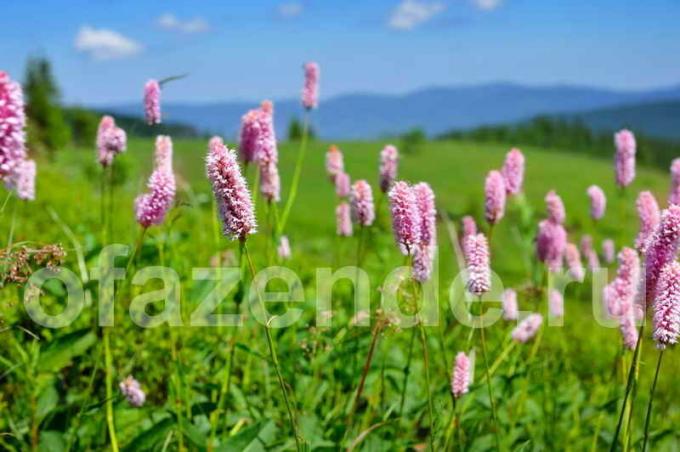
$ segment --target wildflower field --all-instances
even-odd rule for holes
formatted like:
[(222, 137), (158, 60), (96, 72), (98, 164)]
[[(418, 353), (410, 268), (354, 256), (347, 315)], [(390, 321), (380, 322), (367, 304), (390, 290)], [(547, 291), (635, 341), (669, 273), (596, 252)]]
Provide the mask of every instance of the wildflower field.
[[(38, 160), (34, 199), (22, 199), (21, 184), (10, 179), (0, 214), (2, 282), (0, 301), (0, 448), (6, 450), (505, 450), (678, 450), (680, 417), (677, 351), (673, 350), (680, 307), (680, 270), (673, 263), (680, 235), (680, 208), (666, 205), (672, 177), (662, 171), (638, 166), (632, 178), (614, 143), (609, 161), (529, 147), (508, 155), (513, 143), (486, 145), (456, 141), (428, 141), (411, 154), (384, 150), (388, 142), (276, 142), (272, 135), (258, 154), (248, 156), (246, 138), (150, 140), (123, 137), (114, 124), (103, 120), (98, 141), (89, 148), (68, 148), (51, 160)], [(648, 221), (639, 193), (648, 189), (660, 206)], [(659, 280), (645, 303), (643, 278)], [(220, 324), (213, 314), (231, 314), (236, 326)], [(160, 106), (147, 99), (147, 118), (160, 114)], [(519, 177), (512, 174), (512, 156), (521, 159)], [(63, 323), (64, 307), (82, 301)], [(251, 115), (264, 114), (276, 114), (269, 103)], [(368, 304), (355, 308), (355, 300), (365, 295)], [(347, 202), (349, 219), (336, 209)], [(477, 319), (484, 311), (487, 319), (482, 328)], [(276, 267), (266, 280), (261, 271)], [(108, 295), (111, 310), (101, 308)], [(662, 362), (657, 348), (666, 346)]]

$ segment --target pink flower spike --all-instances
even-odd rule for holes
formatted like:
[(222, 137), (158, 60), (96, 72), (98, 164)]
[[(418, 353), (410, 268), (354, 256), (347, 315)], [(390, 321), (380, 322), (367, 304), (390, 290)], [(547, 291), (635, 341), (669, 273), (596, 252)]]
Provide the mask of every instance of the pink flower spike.
[(615, 161), (616, 184), (622, 188), (627, 186), (632, 182), (635, 177), (635, 165), (636, 143), (635, 137), (631, 131), (624, 129), (615, 134), (614, 139), (616, 148)]
[(489, 291), (491, 287), (490, 262), (488, 243), (486, 237), (482, 233), (466, 237), (464, 247), (466, 255), (467, 273), (467, 288), (470, 293), (476, 296), (480, 296)]
[(636, 344), (638, 335), (635, 325), (635, 301), (637, 297), (638, 288), (640, 281), (640, 261), (638, 255), (632, 248), (625, 247), (618, 253), (618, 260), (619, 264), (616, 277), (610, 284), (606, 286), (604, 296), (608, 309), (610, 315), (619, 317), (620, 328), (625, 346), (630, 349), (634, 348)]
[(464, 394), (468, 393), (472, 378), (472, 370), (471, 361), (467, 355), (463, 352), (459, 352), (456, 356), (451, 381), (451, 389), (453, 394), (456, 399), (460, 398)]
[(606, 264), (610, 264), (614, 262), (616, 252), (615, 251), (615, 245), (613, 239), (605, 239), (602, 244), (603, 254), (604, 259)]
[(282, 235), (279, 240), (279, 244), (277, 250), (278, 255), (281, 260), (286, 260), (290, 259), (291, 255), (291, 250), (289, 241), (288, 236)]
[(393, 185), (388, 194), (391, 209), (392, 223), (395, 240), (404, 255), (409, 255), (413, 253), (416, 245), (420, 242), (420, 228), (421, 224), (415, 194), (412, 188), (406, 182), (400, 181)]
[(503, 319), (507, 321), (513, 321), (517, 320), (519, 316), (518, 310), (517, 297), (517, 292), (513, 289), (506, 289), (502, 295)]
[(660, 276), (654, 303), (654, 328), (653, 337), (659, 349), (664, 349), (669, 345), (675, 344), (680, 333), (680, 264), (677, 262), (672, 262), (664, 266)]
[(544, 220), (539, 223), (539, 229), (536, 242), (537, 254), (539, 260), (545, 263), (550, 271), (557, 272), (561, 270), (563, 261), (563, 257), (566, 247), (566, 241), (567, 235), (563, 226), (548, 220)]
[(505, 212), (506, 192), (505, 182), (501, 173), (495, 170), (491, 170), (487, 176), (485, 183), (485, 218), (488, 223), (493, 225), (499, 222), (503, 217)]
[(680, 204), (680, 158), (675, 158), (672, 162), (670, 169), (671, 177), (671, 187), (669, 195), (668, 204)]
[(146, 82), (144, 89), (144, 96), (145, 114), (148, 125), (161, 124), (161, 110), (160, 103), (161, 89), (159, 84), (156, 80), (151, 79)]
[(168, 172), (172, 172), (173, 145), (170, 137), (168, 136), (159, 135), (156, 140), (155, 147), (155, 165), (157, 169), (161, 169)]
[(239, 152), (244, 163), (251, 163), (256, 161), (258, 148), (260, 144), (259, 140), (263, 130), (263, 123), (267, 120), (262, 118), (263, 114), (260, 109), (253, 109), (244, 114), (241, 119), (241, 126), (239, 134)]
[(27, 159), (20, 162), (14, 167), (13, 173), (9, 178), (8, 183), (8, 187), (15, 190), (18, 198), (25, 201), (31, 201), (35, 200), (35, 188), (36, 166), (36, 161)]
[(553, 222), (561, 225), (564, 223), (566, 216), (564, 205), (560, 196), (553, 190), (547, 193), (545, 200), (547, 209), (548, 219)]
[(582, 282), (585, 276), (584, 268), (581, 261), (581, 257), (578, 249), (576, 245), (572, 243), (568, 243), (566, 246), (564, 255), (565, 259), (568, 269), (570, 277), (577, 281)]
[(437, 246), (431, 245), (425, 245), (421, 243), (416, 246), (413, 255), (413, 269), (412, 267), (413, 278), (418, 282), (423, 283), (430, 279), (432, 271), (434, 258), (434, 253)]
[(380, 178), (380, 188), (383, 193), (387, 193), (397, 176), (398, 162), (399, 157), (397, 148), (392, 145), (386, 145), (380, 153), (380, 164), (379, 168)]
[(251, 196), (238, 164), (235, 151), (227, 149), (220, 138), (216, 137), (210, 140), (209, 152), (206, 161), (206, 170), (220, 211), (220, 215), (223, 225), (223, 234), (233, 239), (245, 240), (248, 235), (256, 232), (256, 223)]
[(591, 217), (595, 220), (600, 220), (604, 216), (606, 208), (606, 197), (604, 193), (600, 187), (596, 185), (592, 185), (587, 189), (587, 193), (590, 199), (590, 205), (591, 203), (590, 212)]
[(280, 179), (278, 169), (278, 151), (273, 118), (273, 105), (271, 101), (265, 100), (261, 105), (259, 114), (260, 128), (260, 132), (257, 139), (256, 150), (256, 157), (258, 162), (260, 173), (260, 190), (264, 197), (269, 202), (278, 202), (280, 199)]
[(20, 84), (12, 80), (6, 72), (0, 70), (0, 181), (8, 182), (14, 171), (16, 166), (26, 159), (26, 119), (23, 92)]
[(100, 122), (97, 134), (96, 142), (98, 153), (98, 160), (101, 165), (106, 167), (111, 165), (115, 156), (125, 151), (127, 142), (127, 137), (125, 131), (115, 125), (114, 119), (110, 116), (103, 116)]
[(336, 229), (337, 235), (342, 236), (348, 237), (352, 235), (352, 225), (350, 213), (350, 207), (348, 203), (342, 202), (337, 206), (336, 211)]
[(586, 257), (588, 268), (591, 272), (593, 272), (601, 267), (598, 255), (597, 254), (594, 250), (592, 250), (584, 257)]
[(364, 180), (358, 180), (352, 186), (350, 196), (351, 210), (352, 220), (357, 224), (361, 226), (371, 226), (375, 218), (372, 190), (371, 186)]
[(158, 225), (162, 224), (168, 211), (172, 206), (175, 196), (175, 179), (171, 167), (169, 171), (166, 167), (158, 167), (152, 174), (147, 185), (149, 191), (137, 197), (135, 201), (136, 220), (142, 227), (147, 228), (153, 225)]
[(562, 293), (555, 289), (550, 289), (549, 294), (549, 309), (551, 317), (560, 318), (564, 316), (564, 301)]
[(343, 155), (339, 148), (335, 145), (331, 145), (328, 150), (326, 154), (326, 170), (332, 182), (336, 180), (335, 179), (339, 174), (344, 173), (344, 162)]
[(513, 148), (507, 153), (502, 172), (505, 182), (505, 186), (507, 194), (514, 195), (521, 193), (523, 184), (525, 161), (524, 156), (520, 150), (516, 148)]
[(462, 225), (463, 237), (467, 237), (469, 235), (473, 235), (477, 233), (477, 226), (474, 218), (468, 215), (463, 217), (461, 221)]
[(136, 407), (141, 407), (145, 402), (146, 396), (144, 392), (141, 388), (140, 383), (136, 379), (131, 376), (129, 376), (119, 383), (119, 387), (121, 392), (131, 406)]
[(586, 256), (591, 252), (593, 251), (593, 241), (591, 236), (587, 234), (584, 234), (581, 238), (580, 245), (581, 253), (585, 256)]
[(532, 339), (535, 336), (542, 324), (543, 319), (541, 315), (537, 313), (532, 313), (527, 317), (512, 331), (511, 335), (514, 340), (521, 343), (525, 343)]
[(337, 196), (344, 198), (350, 195), (350, 177), (347, 173), (341, 172), (336, 175), (335, 180), (335, 189)]
[(646, 297), (645, 296), (646, 305), (654, 301), (656, 293), (656, 286), (661, 272), (665, 265), (673, 261), (677, 258), (678, 247), (680, 244), (680, 206), (674, 205), (670, 205), (667, 209), (662, 212), (660, 222), (652, 236), (650, 238), (646, 250), (645, 274)]
[(660, 220), (660, 211), (656, 200), (652, 193), (648, 191), (643, 191), (638, 196), (636, 202), (636, 206), (640, 223), (640, 229), (635, 242), (635, 246), (638, 251), (642, 253), (646, 253), (646, 245), (649, 238), (653, 233), (657, 226)]
[(435, 196), (429, 184), (422, 182), (413, 186), (412, 189), (415, 195), (415, 199), (420, 221), (420, 243), (425, 246), (434, 246), (436, 243), (436, 217)]
[(308, 110), (315, 109), (318, 105), (318, 90), (320, 70), (318, 64), (314, 62), (309, 62), (304, 65), (304, 72), (305, 78), (302, 93), (302, 105)]

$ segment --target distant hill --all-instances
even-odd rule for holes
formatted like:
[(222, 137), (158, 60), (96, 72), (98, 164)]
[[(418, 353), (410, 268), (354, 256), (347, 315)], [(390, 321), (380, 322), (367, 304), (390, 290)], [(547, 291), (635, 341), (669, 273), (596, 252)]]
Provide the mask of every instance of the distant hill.
[(579, 120), (594, 130), (599, 131), (613, 131), (627, 126), (637, 132), (642, 132), (650, 136), (673, 140), (680, 141), (680, 101), (664, 101), (660, 102), (653, 102), (599, 109), (569, 116)]
[[(419, 90), (403, 95), (352, 94), (323, 99), (319, 109), (313, 113), (314, 125), (320, 137), (328, 139), (367, 139), (399, 134), (414, 128), (421, 128), (429, 135), (437, 135), (452, 129), (465, 129), (487, 124), (497, 124), (517, 122), (540, 114), (566, 114), (606, 109), (616, 106), (664, 102), (672, 100), (680, 101), (680, 86), (646, 91), (620, 91), (586, 87), (562, 85), (532, 87), (509, 83), (496, 83), (475, 86), (437, 87)], [(166, 103), (162, 106), (166, 120), (187, 124), (203, 132), (207, 131), (233, 138), (237, 134), (241, 115), (258, 104), (256, 100), (252, 102)], [(298, 99), (283, 99), (275, 102), (277, 132), (283, 137), (291, 118), (301, 116), (302, 111)], [(142, 116), (142, 103), (113, 105), (97, 108), (127, 115)]]

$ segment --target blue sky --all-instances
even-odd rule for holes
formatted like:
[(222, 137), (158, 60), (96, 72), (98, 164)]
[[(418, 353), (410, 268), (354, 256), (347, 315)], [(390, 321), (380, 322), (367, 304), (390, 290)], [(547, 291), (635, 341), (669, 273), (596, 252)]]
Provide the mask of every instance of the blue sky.
[(21, 79), (28, 55), (47, 55), (52, 61), (66, 102), (93, 104), (138, 100), (144, 80), (189, 72), (189, 77), (166, 87), (165, 100), (198, 101), (296, 97), (301, 85), (301, 63), (315, 59), (322, 67), (322, 97), (353, 92), (401, 93), (432, 85), (474, 84), (493, 81), (511, 81), (528, 84), (567, 83), (625, 89), (642, 89), (680, 83), (680, 0), (668, 0), (266, 0), (260, 1), (196, 0), (191, 1), (35, 0), (6, 2), (0, 22), (0, 68)]

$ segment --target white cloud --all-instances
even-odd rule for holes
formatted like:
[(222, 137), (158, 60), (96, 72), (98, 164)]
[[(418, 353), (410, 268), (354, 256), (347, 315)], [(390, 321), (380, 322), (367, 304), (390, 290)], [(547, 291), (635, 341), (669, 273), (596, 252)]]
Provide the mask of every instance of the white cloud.
[(501, 5), (503, 0), (472, 0), (475, 6), (479, 9), (486, 11), (491, 11), (497, 8)]
[(390, 27), (399, 30), (410, 30), (426, 22), (446, 9), (446, 5), (441, 2), (425, 2), (417, 0), (402, 0), (402, 2), (395, 8), (390, 17), (388, 23)]
[(278, 6), (278, 12), (281, 17), (286, 18), (293, 18), (299, 16), (303, 11), (303, 6), (301, 3), (293, 2), (283, 3)]
[(167, 30), (176, 31), (189, 34), (205, 32), (209, 30), (209, 24), (203, 19), (199, 17), (184, 21), (180, 20), (174, 15), (170, 13), (166, 13), (159, 17), (157, 21), (159, 26)]
[(142, 46), (135, 41), (115, 31), (108, 29), (98, 29), (85, 25), (80, 28), (75, 40), (75, 47), (78, 51), (89, 54), (93, 58), (99, 60), (104, 60), (124, 58), (137, 54), (142, 50)]

